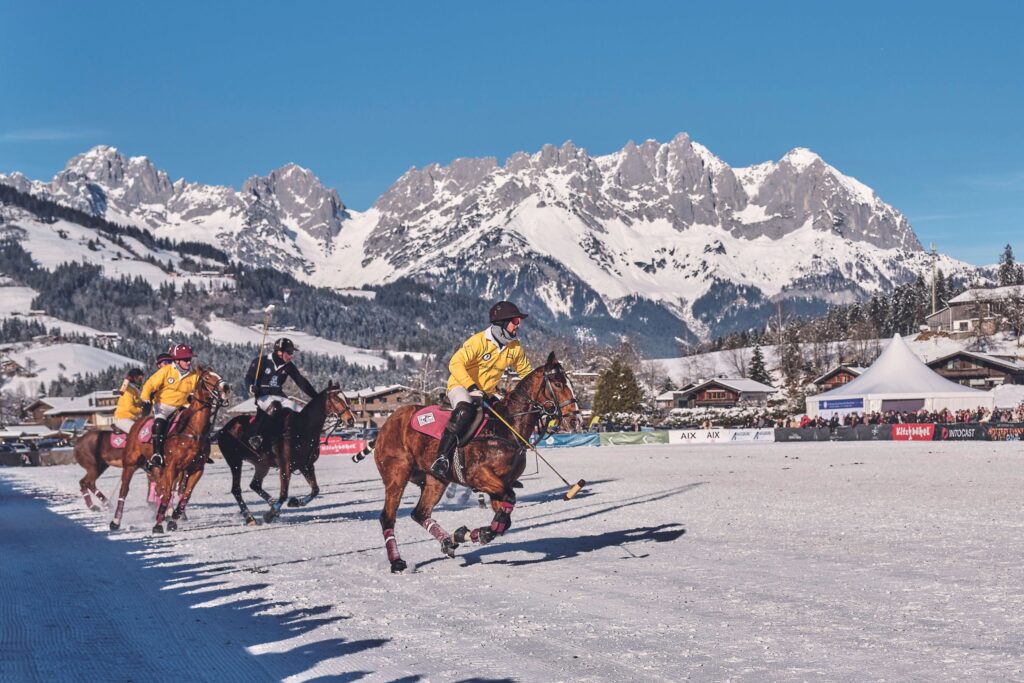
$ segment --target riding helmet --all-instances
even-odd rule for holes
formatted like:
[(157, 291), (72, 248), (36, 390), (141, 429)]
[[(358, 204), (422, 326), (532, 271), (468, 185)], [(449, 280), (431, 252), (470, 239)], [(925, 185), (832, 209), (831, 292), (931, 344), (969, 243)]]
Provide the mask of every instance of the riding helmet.
[(276, 340), (274, 346), (274, 351), (292, 354), (299, 349), (294, 345), (293, 341), (288, 338), (281, 338)]
[(131, 368), (126, 374), (126, 379), (130, 379), (136, 377), (141, 377), (144, 375), (143, 371), (139, 368)]
[(163, 353), (158, 355), (156, 359), (156, 365), (159, 367), (164, 364), (172, 362), (173, 359), (171, 355), (167, 353)]
[(186, 344), (177, 344), (174, 348), (171, 354), (171, 359), (176, 361), (192, 359), (193, 355), (191, 347)]
[(524, 319), (528, 317), (528, 315), (520, 311), (514, 303), (507, 301), (498, 301), (490, 310), (490, 322), (493, 324), (504, 322), (517, 317)]

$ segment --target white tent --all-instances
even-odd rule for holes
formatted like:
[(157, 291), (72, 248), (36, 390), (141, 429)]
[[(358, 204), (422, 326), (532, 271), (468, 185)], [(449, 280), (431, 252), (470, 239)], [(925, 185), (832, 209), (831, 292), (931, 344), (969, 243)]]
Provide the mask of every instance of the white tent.
[(983, 406), (991, 409), (994, 404), (992, 393), (969, 388), (947, 380), (929, 368), (909, 349), (897, 333), (875, 362), (857, 378), (838, 388), (806, 398), (807, 415), (812, 416), (820, 415), (827, 417), (835, 414), (899, 411), (924, 409), (929, 411), (971, 409)]

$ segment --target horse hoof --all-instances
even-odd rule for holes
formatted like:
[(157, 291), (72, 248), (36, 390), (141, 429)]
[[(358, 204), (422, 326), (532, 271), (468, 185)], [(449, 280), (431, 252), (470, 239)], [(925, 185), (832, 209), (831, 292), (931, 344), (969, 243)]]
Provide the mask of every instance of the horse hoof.
[(111, 521), (109, 525), (110, 530), (113, 531), (119, 530), (120, 526), (121, 525), (117, 522)]
[(274, 521), (276, 514), (272, 511), (267, 511), (263, 516), (263, 518), (266, 523), (270, 523)]
[(153, 528), (152, 532), (155, 534), (162, 534), (164, 533), (164, 529), (162, 524), (156, 524)]
[(299, 507), (302, 505), (299, 499), (295, 497), (291, 497), (287, 503), (288, 507), (293, 507), (291, 508)]
[(441, 543), (441, 548), (443, 553), (450, 558), (455, 558), (455, 551), (459, 544), (450, 537), (447, 537)]
[(470, 540), (470, 530), (465, 526), (457, 528), (453, 535), (453, 538), (456, 545), (466, 543)]
[(172, 519), (173, 520), (168, 520), (167, 525), (167, 531), (176, 531), (178, 527), (177, 523)]
[(407, 565), (405, 561), (401, 559), (398, 559), (391, 562), (391, 573), (402, 573), (407, 569)]
[(248, 516), (245, 521), (243, 525), (252, 527), (257, 526), (257, 523), (254, 517), (250, 516)]

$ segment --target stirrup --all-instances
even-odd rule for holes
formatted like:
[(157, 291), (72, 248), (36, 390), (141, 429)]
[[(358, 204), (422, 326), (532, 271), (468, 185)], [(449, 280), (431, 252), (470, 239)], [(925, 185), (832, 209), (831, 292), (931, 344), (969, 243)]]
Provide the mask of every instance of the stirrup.
[(164, 459), (162, 454), (154, 453), (152, 457), (149, 460), (149, 468), (159, 467), (163, 467), (164, 463)]
[(450, 468), (450, 465), (447, 458), (443, 456), (439, 456), (430, 467), (430, 473), (434, 476), (440, 479), (446, 479)]

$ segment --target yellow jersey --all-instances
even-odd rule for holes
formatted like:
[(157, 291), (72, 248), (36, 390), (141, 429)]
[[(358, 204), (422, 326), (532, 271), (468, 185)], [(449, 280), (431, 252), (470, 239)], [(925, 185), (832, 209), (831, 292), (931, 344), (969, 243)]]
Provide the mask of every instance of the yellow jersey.
[(142, 415), (142, 407), (140, 399), (140, 390), (137, 385), (127, 384), (125, 390), (121, 393), (116, 406), (114, 414), (114, 419), (123, 419), (136, 420)]
[(141, 400), (179, 407), (186, 404), (189, 396), (194, 390), (197, 384), (199, 376), (192, 370), (182, 372), (175, 362), (159, 369), (145, 382), (140, 396)]
[(482, 391), (489, 394), (493, 392), (506, 368), (513, 367), (521, 379), (531, 372), (532, 368), (519, 341), (515, 339), (503, 347), (499, 347), (489, 328), (470, 337), (451, 358), (449, 365), (450, 375), (447, 387), (449, 391), (458, 385), (467, 388), (474, 384)]

